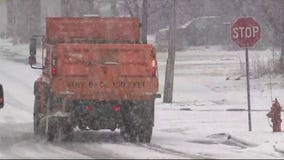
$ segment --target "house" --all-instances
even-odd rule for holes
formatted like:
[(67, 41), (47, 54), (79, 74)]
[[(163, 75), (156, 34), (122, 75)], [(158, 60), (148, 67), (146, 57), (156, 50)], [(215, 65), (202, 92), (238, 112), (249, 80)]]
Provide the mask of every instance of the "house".
[[(230, 24), (221, 17), (219, 16), (206, 16), (202, 17), (194, 18), (182, 25), (177, 27), (176, 32), (176, 50), (182, 50), (186, 48), (191, 46), (210, 45), (220, 45), (227, 44), (229, 41)], [(169, 29), (167, 28), (163, 28), (165, 29), (160, 29), (156, 34), (156, 40), (155, 38), (156, 47), (158, 51), (163, 51), (167, 50), (168, 46), (168, 39)]]

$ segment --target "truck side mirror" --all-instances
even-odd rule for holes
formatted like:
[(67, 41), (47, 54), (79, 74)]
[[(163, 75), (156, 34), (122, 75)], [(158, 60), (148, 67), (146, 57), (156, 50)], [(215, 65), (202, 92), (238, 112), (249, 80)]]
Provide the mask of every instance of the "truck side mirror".
[(4, 106), (4, 93), (2, 85), (0, 83), (0, 108), (3, 108)]
[(35, 58), (36, 54), (36, 50), (37, 42), (36, 38), (31, 38), (30, 41), (29, 49), (30, 49), (29, 64), (32, 65), (36, 64), (36, 56)]
[(30, 41), (30, 47), (29, 45), (30, 49), (30, 54), (31, 56), (35, 56), (36, 54), (36, 50), (37, 42), (36, 38), (31, 38)]

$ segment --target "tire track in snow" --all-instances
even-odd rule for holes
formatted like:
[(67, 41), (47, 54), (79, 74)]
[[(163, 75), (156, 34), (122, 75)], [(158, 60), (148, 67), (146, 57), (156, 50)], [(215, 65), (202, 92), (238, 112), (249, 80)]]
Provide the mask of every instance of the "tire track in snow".
[[(27, 78), (25, 81), (26, 76), (30, 73), (25, 71), (27, 71), (27, 65), (23, 65), (25, 60), (23, 56), (18, 55), (22, 57), (16, 57), (14, 56), (19, 54), (12, 52), (8, 50), (4, 48), (4, 50), (1, 45), (0, 48), (0, 52), (2, 53), (0, 61), (0, 81), (4, 86), (5, 95), (6, 103), (13, 107), (25, 112), (32, 113), (33, 107), (33, 103), (32, 99), (30, 104), (25, 103), (26, 98), (31, 98), (33, 93), (33, 82), (29, 82)], [(17, 90), (26, 91), (24, 92), (29, 94), (24, 94), (23, 96), (18, 94)], [(24, 72), (22, 72), (23, 70), (24, 68)], [(30, 75), (33, 76), (33, 74)]]
[(69, 143), (59, 143), (55, 145), (58, 147), (60, 147), (69, 151), (75, 152), (89, 157), (93, 159), (126, 159), (130, 157), (123, 156), (119, 154), (113, 153), (112, 150), (106, 149), (100, 146), (104, 143), (87, 143), (86, 145), (86, 142), (80, 143), (75, 143), (71, 142)]
[(163, 147), (157, 144), (153, 144), (152, 143), (148, 144), (138, 144), (138, 146), (141, 146), (147, 148), (147, 149), (162, 153), (167, 154), (174, 155), (180, 157), (184, 157), (186, 159), (212, 159), (211, 157), (207, 157), (199, 155), (194, 154), (186, 153), (172, 149)]
[[(102, 131), (79, 131), (74, 133), (74, 140), (70, 142), (55, 142), (54, 145), (58, 146), (70, 151), (77, 152), (83, 155), (94, 158), (105, 159), (105, 158), (110, 159), (118, 159), (116, 158), (122, 159), (133, 158), (142, 157), (143, 159), (147, 157), (149, 158), (158, 157), (172, 157), (188, 159), (206, 159), (210, 158), (200, 155), (196, 155), (182, 152), (167, 148), (161, 146), (157, 144), (151, 144), (133, 143), (125, 142), (119, 133), (120, 132)], [(145, 157), (140, 155), (135, 155), (124, 153), (127, 152), (132, 152), (134, 153), (138, 151), (145, 153)]]
[[(17, 98), (21, 98), (16, 96), (12, 96), (16, 94), (13, 94), (9, 86), (7, 87), (6, 83), (1, 82), (4, 87), (5, 102), (5, 103), (9, 104), (9, 105), (26, 112), (31, 113), (32, 113), (33, 109), (33, 106), (30, 106), (26, 104)], [(23, 82), (16, 79), (12, 76), (1, 70), (0, 69), (0, 74), (1, 76), (5, 76), (5, 79), (9, 79), (9, 84), (13, 84), (13, 89), (15, 84), (20, 86), (26, 89), (26, 90), (30, 90), (31, 94), (32, 94), (33, 88), (32, 88), (26, 84), (20, 83)]]
[(29, 123), (10, 123), (4, 122), (6, 123), (0, 123), (1, 132), (0, 133), (0, 147), (1, 155), (5, 158), (16, 158), (15, 152), (17, 152), (17, 150), (13, 150), (13, 148), (15, 145), (24, 141), (29, 141), (32, 139), (31, 126)]

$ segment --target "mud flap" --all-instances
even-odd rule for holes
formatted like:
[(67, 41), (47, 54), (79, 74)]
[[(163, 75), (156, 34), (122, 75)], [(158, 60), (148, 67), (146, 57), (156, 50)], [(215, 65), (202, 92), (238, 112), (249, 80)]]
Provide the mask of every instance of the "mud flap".
[(40, 129), (43, 133), (49, 142), (50, 141), (67, 141), (72, 140), (73, 136), (73, 128), (70, 121), (70, 116), (66, 116), (50, 115), (51, 116), (47, 116), (41, 119), (40, 124)]
[(149, 143), (150, 143), (152, 134), (152, 130), (154, 123), (154, 101), (141, 101), (137, 102), (134, 102), (129, 104), (123, 111), (123, 117), (124, 125), (121, 129), (121, 134), (126, 141), (134, 142)]

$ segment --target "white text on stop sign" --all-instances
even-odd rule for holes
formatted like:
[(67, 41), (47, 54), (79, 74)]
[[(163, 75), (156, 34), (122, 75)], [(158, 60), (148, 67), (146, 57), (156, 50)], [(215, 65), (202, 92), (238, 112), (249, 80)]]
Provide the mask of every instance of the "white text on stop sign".
[(233, 35), (232, 35), (234, 39), (243, 38), (252, 38), (256, 37), (256, 35), (260, 30), (258, 26), (255, 26), (251, 27), (234, 27), (233, 30)]

